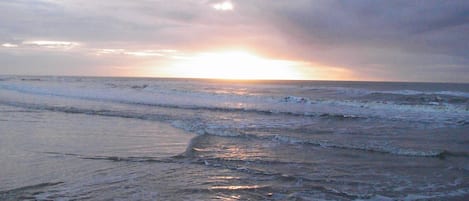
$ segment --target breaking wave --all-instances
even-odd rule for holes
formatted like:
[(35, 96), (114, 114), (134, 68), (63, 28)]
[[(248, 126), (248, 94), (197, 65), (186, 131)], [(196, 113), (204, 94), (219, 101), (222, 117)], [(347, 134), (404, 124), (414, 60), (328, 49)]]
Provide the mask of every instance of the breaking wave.
[(404, 148), (397, 147), (388, 145), (377, 145), (363, 144), (359, 145), (349, 144), (338, 144), (331, 142), (313, 140), (301, 139), (285, 136), (276, 135), (272, 140), (283, 143), (296, 144), (304, 144), (323, 147), (328, 148), (333, 148), (344, 149), (357, 150), (371, 152), (404, 156), (417, 157), (436, 157), (440, 158), (455, 157), (460, 157), (469, 158), (469, 153), (456, 152), (452, 152), (444, 150), (419, 150)]

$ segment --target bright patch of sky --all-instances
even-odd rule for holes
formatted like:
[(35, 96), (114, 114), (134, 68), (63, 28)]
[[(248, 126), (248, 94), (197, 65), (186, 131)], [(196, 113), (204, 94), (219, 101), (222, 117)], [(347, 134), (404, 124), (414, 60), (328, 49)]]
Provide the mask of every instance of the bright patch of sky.
[(227, 1), (226, 2), (222, 2), (214, 4), (213, 3), (213, 7), (215, 10), (226, 11), (233, 10), (234, 8), (233, 4), (231, 2)]

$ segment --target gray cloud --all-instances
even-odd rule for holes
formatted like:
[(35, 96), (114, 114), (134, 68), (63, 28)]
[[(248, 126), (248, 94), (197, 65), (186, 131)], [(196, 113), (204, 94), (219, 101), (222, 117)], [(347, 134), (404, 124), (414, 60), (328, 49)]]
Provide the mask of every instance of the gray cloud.
[(288, 2), (277, 2), (269, 4), (270, 8), (262, 10), (266, 21), (297, 38), (304, 39), (311, 43), (322, 45), (364, 45), (371, 46), (394, 45), (399, 46), (406, 45), (430, 49), (453, 47), (454, 41), (468, 37), (466, 33), (469, 23), (469, 4), (464, 1), (337, 1), (329, 0), (327, 1), (297, 1), (295, 6)]
[(468, 79), (457, 75), (458, 71), (469, 68), (469, 11), (469, 4), (465, 1), (337, 1), (330, 0), (324, 1), (309, 1), (303, 0), (293, 2), (272, 2), (268, 4), (259, 3), (249, 7), (250, 13), (260, 18), (278, 30), (285, 42), (271, 49), (288, 49), (300, 58), (304, 58), (332, 65), (347, 66), (364, 75), (372, 70), (386, 72), (384, 76), (378, 76), (379, 79), (389, 79), (400, 80), (415, 79), (416, 76), (408, 76), (408, 72), (414, 70), (433, 70), (434, 74), (425, 72), (426, 76), (418, 79), (430, 81), (435, 80), (441, 81), (440, 76), (442, 71), (446, 71), (445, 74), (452, 74), (467, 83)]

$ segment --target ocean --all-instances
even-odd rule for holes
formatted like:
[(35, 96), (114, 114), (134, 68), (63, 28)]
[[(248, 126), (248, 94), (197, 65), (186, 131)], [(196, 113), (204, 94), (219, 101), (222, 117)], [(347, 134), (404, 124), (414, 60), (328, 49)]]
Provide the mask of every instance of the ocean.
[(359, 82), (325, 81), (233, 81), (193, 79), (132, 78), (24, 76), (0, 76), (0, 200), (279, 200), (469, 200), (469, 84), (435, 83)]

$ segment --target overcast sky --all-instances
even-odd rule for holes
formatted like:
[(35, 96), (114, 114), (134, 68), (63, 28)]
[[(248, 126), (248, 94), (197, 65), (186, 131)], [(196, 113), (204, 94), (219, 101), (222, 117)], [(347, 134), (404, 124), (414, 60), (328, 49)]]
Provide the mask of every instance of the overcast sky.
[[(0, 74), (51, 75), (145, 76), (161, 76), (159, 69), (167, 68), (172, 61), (200, 53), (227, 50), (245, 50), (266, 58), (307, 63), (306, 67), (322, 72), (324, 76), (320, 77), (312, 75), (307, 78), (316, 79), (329, 78), (363, 80), (469, 82), (469, 0), (401, 0), (346, 0), (294, 0), (290, 1), (278, 0), (134, 0), (9, 0), (0, 2)], [(340, 76), (341, 71), (348, 76)], [(332, 76), (325, 76), (329, 71)]]

